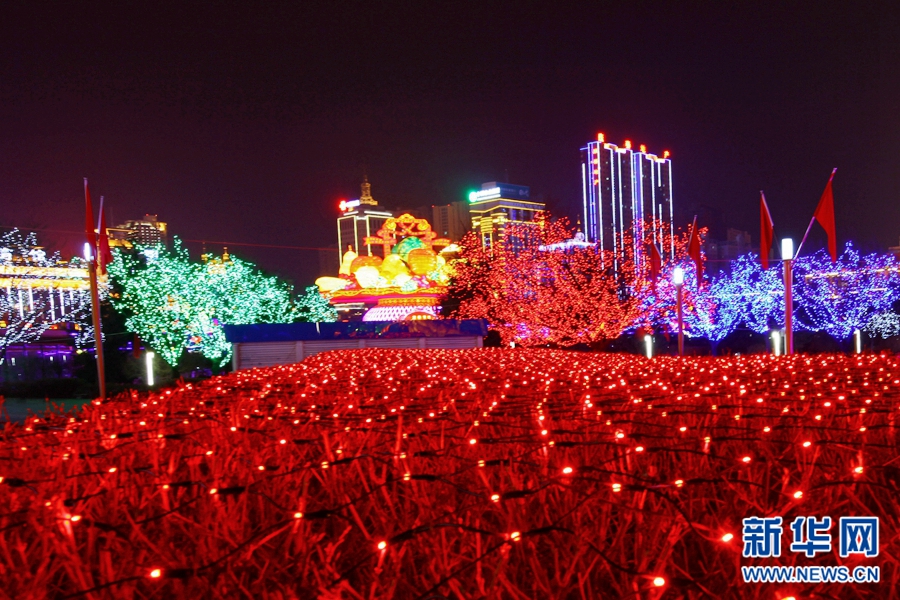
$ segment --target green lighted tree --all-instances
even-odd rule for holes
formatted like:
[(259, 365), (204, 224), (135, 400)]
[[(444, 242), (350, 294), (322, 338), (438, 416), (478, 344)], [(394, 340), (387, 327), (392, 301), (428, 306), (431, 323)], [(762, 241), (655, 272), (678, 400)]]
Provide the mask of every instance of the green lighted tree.
[(337, 320), (337, 311), (321, 294), (317, 286), (311, 286), (306, 288), (304, 295), (298, 298), (296, 304), (298, 320), (312, 322), (333, 322)]
[(227, 363), (231, 355), (231, 345), (225, 339), (222, 325), (273, 322), (290, 322), (297, 319), (297, 311), (293, 304), (291, 286), (275, 277), (264, 275), (252, 264), (225, 254), (220, 257), (205, 256), (203, 262), (193, 262), (177, 238), (171, 251), (159, 246), (134, 253), (117, 252), (108, 270), (115, 290), (111, 298), (114, 308), (126, 315), (126, 327), (150, 345), (172, 366), (177, 364), (184, 350), (200, 352), (221, 366)]

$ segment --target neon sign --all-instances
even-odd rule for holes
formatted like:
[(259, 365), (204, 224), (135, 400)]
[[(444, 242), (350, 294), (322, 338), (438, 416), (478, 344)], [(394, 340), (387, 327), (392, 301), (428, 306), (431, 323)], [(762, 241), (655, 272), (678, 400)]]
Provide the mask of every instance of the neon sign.
[(342, 212), (346, 212), (350, 210), (359, 206), (361, 200), (358, 199), (354, 200), (340, 200), (339, 207)]

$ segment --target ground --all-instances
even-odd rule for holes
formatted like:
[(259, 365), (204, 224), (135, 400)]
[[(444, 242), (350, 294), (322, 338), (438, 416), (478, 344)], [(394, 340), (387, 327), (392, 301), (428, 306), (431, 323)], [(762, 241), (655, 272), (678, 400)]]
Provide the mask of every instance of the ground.
[[(900, 474), (895, 416), (900, 398), (898, 360), (888, 355), (748, 356), (729, 358), (644, 358), (632, 355), (499, 348), (461, 351), (372, 349), (323, 353), (296, 365), (246, 371), (144, 395), (123, 396), (70, 417), (56, 415), (7, 426), (0, 439), (0, 578), (9, 597), (497, 598), (678, 598), (897, 597), (896, 549)], [(835, 524), (833, 549), (811, 557), (790, 551), (791, 521), (798, 516), (868, 516), (880, 517), (880, 555), (839, 557)], [(881, 584), (743, 584), (741, 565), (840, 565), (881, 567)], [(742, 558), (742, 518), (781, 516), (785, 525), (780, 558)]]

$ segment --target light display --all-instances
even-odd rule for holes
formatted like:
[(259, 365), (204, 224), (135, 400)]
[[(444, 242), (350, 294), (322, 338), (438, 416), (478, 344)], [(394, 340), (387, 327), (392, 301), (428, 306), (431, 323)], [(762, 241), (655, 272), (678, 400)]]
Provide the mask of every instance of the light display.
[(296, 310), (297, 320), (309, 322), (333, 322), (337, 320), (337, 312), (321, 294), (317, 286), (310, 286), (305, 289), (305, 293), (297, 298), (296, 305)]
[[(92, 330), (89, 326), (91, 306), (87, 272), (77, 257), (70, 262), (63, 261), (58, 252), (49, 256), (37, 243), (36, 235), (32, 232), (24, 236), (17, 228), (0, 235), (0, 364), (4, 363), (9, 346), (35, 342), (51, 328), (66, 323), (76, 324), (76, 346), (83, 347), (90, 345)], [(100, 290), (105, 294), (105, 286)]]
[(800, 326), (811, 331), (824, 331), (841, 341), (849, 338), (855, 330), (864, 328), (873, 315), (887, 311), (900, 296), (900, 265), (894, 256), (881, 254), (862, 255), (848, 242), (842, 254), (834, 262), (829, 252), (821, 250), (811, 255), (798, 258), (794, 266), (794, 275), (798, 308), (796, 312)]
[[(365, 245), (382, 246), (383, 256), (359, 255), (350, 247), (344, 255), (338, 277), (322, 277), (316, 280), (317, 287), (333, 306), (340, 309), (350, 306), (364, 306), (367, 310), (364, 320), (393, 316), (407, 318), (425, 318), (429, 315), (436, 315), (441, 296), (445, 293), (452, 269), (447, 259), (434, 249), (450, 246), (450, 240), (437, 237), (427, 220), (405, 215), (388, 218), (376, 235), (364, 238)], [(396, 307), (408, 307), (402, 311)], [(420, 311), (416, 307), (428, 307)]]
[(236, 581), (248, 597), (457, 598), (733, 598), (743, 595), (783, 599), (800, 588), (805, 598), (846, 598), (853, 585), (821, 582), (795, 587), (741, 587), (742, 520), (750, 516), (878, 515), (883, 530), (879, 557), (839, 559), (836, 551), (811, 559), (788, 549), (764, 561), (767, 566), (820, 564), (881, 565), (883, 582), (859, 587), (858, 597), (891, 598), (899, 585), (890, 525), (899, 521), (896, 418), (900, 393), (900, 361), (893, 355), (746, 356), (723, 358), (676, 358), (518, 348), (468, 350), (359, 350), (321, 353), (298, 364), (245, 371), (148, 393), (123, 395), (72, 414), (51, 413), (6, 427), (2, 439), (0, 568), (6, 592), (16, 598), (84, 597), (163, 598), (235, 597)]
[(129, 253), (118, 252), (108, 269), (117, 292), (111, 298), (114, 308), (126, 315), (126, 327), (155, 349), (169, 364), (176, 366), (185, 349), (199, 352), (220, 365), (227, 364), (231, 354), (231, 344), (226, 341), (221, 324), (281, 323), (294, 321), (297, 314), (292, 302), (290, 286), (274, 277), (264, 275), (251, 264), (228, 255), (227, 251), (220, 257), (204, 256), (205, 262), (192, 262), (177, 237), (172, 251), (157, 246), (149, 256), (145, 252)]
[(890, 311), (877, 313), (872, 315), (863, 330), (871, 337), (880, 337), (884, 340), (894, 336), (900, 335), (900, 315)]
[(637, 285), (649, 289), (646, 275), (634, 269), (633, 261), (618, 263), (618, 275), (614, 270), (614, 252), (600, 250), (596, 245), (566, 244), (573, 236), (564, 220), (553, 221), (545, 214), (538, 217), (535, 225), (511, 226), (507, 235), (518, 236), (522, 243), (489, 249), (483, 247), (475, 235), (464, 237), (459, 261), (454, 266), (455, 273), (450, 301), (458, 306), (454, 312), (460, 318), (484, 318), (499, 332), (504, 344), (533, 345), (552, 343), (561, 345), (588, 344), (617, 337), (638, 319), (641, 309), (640, 297), (634, 293), (623, 293), (623, 289), (633, 289)]

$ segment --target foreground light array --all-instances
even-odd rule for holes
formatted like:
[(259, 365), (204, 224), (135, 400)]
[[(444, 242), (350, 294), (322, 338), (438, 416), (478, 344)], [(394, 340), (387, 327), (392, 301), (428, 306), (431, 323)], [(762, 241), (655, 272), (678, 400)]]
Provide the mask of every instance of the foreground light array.
[[(73, 416), (50, 415), (4, 429), (0, 452), (0, 563), (5, 593), (15, 598), (84, 597), (165, 597), (528, 598), (885, 597), (898, 588), (896, 545), (900, 467), (896, 466), (900, 365), (895, 357), (862, 355), (677, 359), (540, 350), (369, 350), (321, 353), (297, 365), (247, 371), (145, 395), (126, 395)], [(749, 515), (815, 516), (879, 515), (883, 534), (880, 586), (851, 587), (832, 584), (752, 586), (739, 583), (741, 559), (741, 519)], [(764, 564), (793, 564), (801, 559), (787, 553)], [(806, 565), (842, 561), (832, 555), (804, 560)]]

